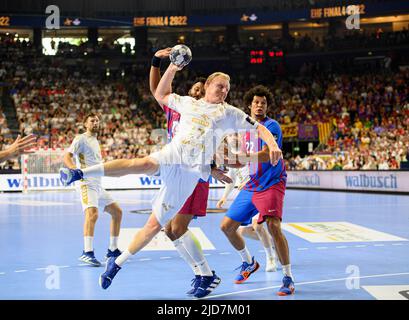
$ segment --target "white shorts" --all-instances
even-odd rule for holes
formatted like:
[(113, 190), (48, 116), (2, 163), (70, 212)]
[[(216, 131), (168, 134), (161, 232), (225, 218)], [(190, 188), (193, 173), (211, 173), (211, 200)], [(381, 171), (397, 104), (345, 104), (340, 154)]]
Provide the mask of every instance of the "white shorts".
[(89, 184), (84, 184), (79, 186), (80, 190), (81, 200), (83, 211), (91, 207), (100, 208), (104, 208), (112, 203), (116, 202), (108, 192), (99, 185)]
[(210, 164), (204, 165), (203, 162), (204, 161), (203, 156), (183, 152), (183, 148), (186, 148), (186, 146), (181, 146), (177, 144), (171, 143), (168, 144), (159, 151), (153, 153), (148, 156), (153, 159), (154, 159), (158, 162), (160, 166), (164, 165), (169, 166), (175, 165), (180, 166), (189, 170), (196, 171), (201, 175), (198, 177), (206, 181), (210, 175)]
[(193, 192), (201, 175), (199, 171), (193, 169), (182, 165), (166, 165), (162, 164), (160, 167), (160, 177), (162, 181), (162, 186), (152, 201), (152, 210), (161, 226), (163, 226), (179, 212), (183, 205)]

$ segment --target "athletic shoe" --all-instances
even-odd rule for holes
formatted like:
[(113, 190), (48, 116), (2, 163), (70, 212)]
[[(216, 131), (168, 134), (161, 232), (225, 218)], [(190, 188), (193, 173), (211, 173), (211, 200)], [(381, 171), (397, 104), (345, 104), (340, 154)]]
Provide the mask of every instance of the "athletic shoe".
[(255, 260), (253, 255), (252, 259), (252, 263), (250, 264), (246, 262), (243, 262), (242, 265), (235, 269), (240, 269), (240, 273), (236, 276), (235, 281), (236, 284), (238, 284), (242, 283), (247, 280), (252, 273), (256, 272), (259, 268), (259, 263), (256, 261)]
[(276, 260), (274, 257), (269, 257), (266, 261), (266, 266), (265, 271), (268, 272), (275, 272), (277, 271), (277, 267)]
[(215, 273), (216, 272), (212, 270), (213, 276), (201, 276), (201, 278), (199, 286), (193, 296), (197, 298), (202, 298), (208, 295), (209, 294), (220, 284), (221, 280)]
[(101, 288), (106, 289), (111, 285), (112, 281), (117, 273), (121, 268), (115, 262), (115, 257), (110, 257), (107, 262), (105, 272), (99, 276), (99, 284)]
[(79, 258), (79, 260), (90, 265), (97, 267), (101, 266), (101, 263), (95, 258), (94, 251), (91, 251), (87, 252), (83, 251), (83, 253)]
[(291, 277), (287, 276), (284, 276), (283, 280), (283, 286), (281, 287), (277, 293), (277, 295), (281, 296), (285, 296), (289, 295), (294, 294), (295, 290), (294, 283)]
[(193, 278), (191, 283), (192, 289), (187, 292), (186, 294), (189, 295), (194, 295), (197, 289), (200, 285), (201, 281), (201, 276), (199, 275), (195, 275), (195, 278)]
[(82, 170), (78, 169), (72, 169), (64, 168), (60, 168), (60, 172), (59, 170), (60, 176), (60, 180), (63, 186), (67, 186), (74, 182), (75, 181), (83, 179), (83, 174)]
[(111, 257), (114, 257), (115, 258), (121, 255), (122, 253), (118, 248), (113, 251), (112, 252), (109, 248), (108, 250), (105, 257), (105, 260), (107, 260)]

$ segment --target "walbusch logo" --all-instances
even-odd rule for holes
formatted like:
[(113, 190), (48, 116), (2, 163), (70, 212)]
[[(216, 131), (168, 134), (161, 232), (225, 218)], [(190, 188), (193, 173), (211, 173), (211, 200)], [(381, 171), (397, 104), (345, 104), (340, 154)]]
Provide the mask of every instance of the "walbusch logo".
[(391, 174), (388, 176), (381, 176), (364, 174), (360, 174), (351, 176), (349, 175), (345, 177), (346, 181), (346, 186), (349, 187), (369, 188), (384, 189), (398, 189), (397, 181), (397, 177), (395, 174)]

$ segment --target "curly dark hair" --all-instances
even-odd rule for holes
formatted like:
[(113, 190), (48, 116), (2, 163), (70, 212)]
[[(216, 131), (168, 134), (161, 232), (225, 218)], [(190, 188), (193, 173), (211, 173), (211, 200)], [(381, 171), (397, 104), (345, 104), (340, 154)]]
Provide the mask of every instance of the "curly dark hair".
[(204, 77), (197, 77), (193, 82), (193, 84), (200, 82), (200, 83), (205, 84), (205, 83), (207, 79)]
[(273, 101), (273, 96), (270, 90), (266, 87), (262, 85), (259, 85), (252, 88), (245, 93), (244, 98), (244, 102), (246, 106), (250, 106), (253, 100), (254, 96), (265, 97), (266, 97), (267, 101), (267, 105), (271, 105)]

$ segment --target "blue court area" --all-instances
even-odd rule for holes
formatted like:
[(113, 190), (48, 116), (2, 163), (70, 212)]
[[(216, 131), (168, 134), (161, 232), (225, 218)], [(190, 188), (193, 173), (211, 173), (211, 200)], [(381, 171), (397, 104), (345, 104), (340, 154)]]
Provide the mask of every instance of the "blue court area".
[[(222, 280), (221, 284), (208, 299), (278, 299), (282, 300), (305, 299), (404, 299), (409, 297), (409, 196), (403, 196), (351, 193), (287, 190), (284, 211), (285, 232), (289, 243), (296, 290), (295, 296), (280, 297), (275, 294), (281, 284), (282, 270), (272, 273), (265, 272), (265, 255), (260, 242), (247, 240), (248, 247), (260, 262), (261, 268), (244, 283), (239, 285), (232, 283), (241, 262), (240, 258), (218, 227), (224, 213), (209, 213), (207, 217), (194, 221), (192, 225), (207, 243), (205, 252), (210, 263)], [(156, 250), (146, 250), (137, 254), (123, 267), (108, 290), (102, 290), (98, 284), (98, 278), (104, 269), (82, 265), (77, 259), (81, 254), (83, 247), (82, 229), (83, 219), (79, 197), (75, 192), (44, 192), (24, 194), (14, 193), (0, 194), (0, 238), (1, 248), (0, 271), (0, 299), (190, 299), (184, 294), (190, 287), (191, 271), (175, 250), (160, 250), (161, 244), (156, 242)], [(150, 201), (156, 190), (112, 191), (124, 211), (123, 226), (124, 230), (141, 227), (148, 217), (148, 213), (131, 213), (137, 209), (150, 209)], [(95, 250), (97, 258), (102, 259), (108, 246), (110, 218), (108, 214), (100, 214), (95, 233)], [(211, 189), (208, 208), (213, 208), (222, 193), (222, 189)]]

